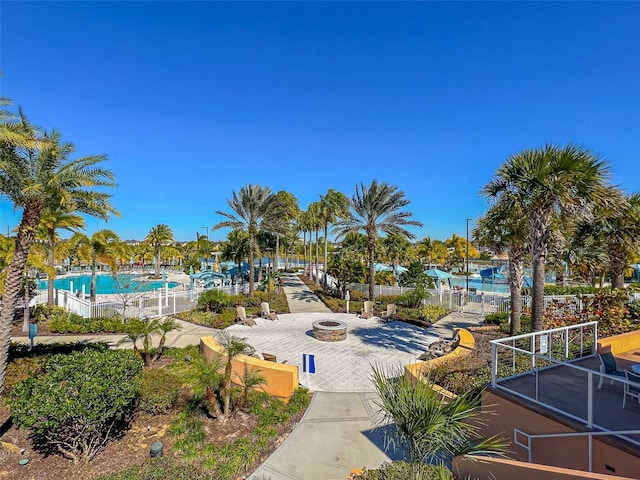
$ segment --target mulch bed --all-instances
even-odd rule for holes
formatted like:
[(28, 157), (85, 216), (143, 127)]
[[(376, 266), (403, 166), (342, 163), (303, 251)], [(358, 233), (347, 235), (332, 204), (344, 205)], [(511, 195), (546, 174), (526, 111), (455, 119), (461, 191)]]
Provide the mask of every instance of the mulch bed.
[[(129, 430), (120, 438), (109, 443), (91, 462), (75, 464), (59, 455), (46, 455), (33, 450), (28, 431), (12, 425), (9, 412), (0, 399), (0, 442), (8, 442), (8, 446), (0, 445), (0, 480), (30, 480), (93, 479), (106, 474), (114, 473), (135, 465), (140, 465), (150, 458), (150, 446), (157, 441), (162, 441), (164, 448), (164, 455), (179, 457), (178, 453), (173, 450), (174, 439), (168, 434), (169, 427), (180, 408), (176, 406), (171, 413), (153, 416), (146, 414), (139, 414), (132, 422)], [(255, 425), (255, 419), (250, 415), (241, 411), (235, 413), (223, 426), (214, 419), (206, 419), (204, 429), (209, 443), (222, 444), (248, 434)], [(302, 417), (304, 411), (291, 419), (290, 423), (279, 429), (279, 437), (263, 453), (255, 469), (285, 440)], [(28, 459), (29, 463), (23, 467), (18, 463), (23, 459)]]

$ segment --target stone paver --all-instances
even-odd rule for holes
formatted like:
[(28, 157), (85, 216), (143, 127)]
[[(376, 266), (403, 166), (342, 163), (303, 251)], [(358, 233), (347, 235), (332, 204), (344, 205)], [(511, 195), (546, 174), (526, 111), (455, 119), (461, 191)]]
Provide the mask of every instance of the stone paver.
[[(310, 375), (310, 388), (315, 391), (342, 392), (369, 392), (374, 389), (369, 378), (372, 364), (391, 366), (415, 362), (417, 356), (427, 350), (429, 344), (437, 340), (437, 336), (425, 333), (424, 329), (398, 321), (382, 323), (377, 318), (363, 319), (353, 314), (315, 313), (278, 314), (279, 319), (274, 321), (259, 318), (255, 319), (258, 325), (251, 327), (236, 325), (226, 328), (229, 332), (246, 339), (259, 353), (264, 352), (275, 354), (277, 359), (299, 367), (300, 383), (306, 386), (306, 374), (302, 373), (302, 353), (315, 355), (316, 373)], [(341, 320), (347, 324), (347, 339), (339, 342), (325, 342), (315, 339), (312, 335), (312, 323), (317, 320)]]

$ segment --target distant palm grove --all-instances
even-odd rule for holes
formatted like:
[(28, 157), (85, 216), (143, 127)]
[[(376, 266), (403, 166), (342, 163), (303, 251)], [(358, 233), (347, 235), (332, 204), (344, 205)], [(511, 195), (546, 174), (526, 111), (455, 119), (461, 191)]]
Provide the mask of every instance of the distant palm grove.
[[(22, 216), (12, 236), (0, 236), (0, 285), (3, 305), (0, 316), (0, 389), (4, 383), (14, 310), (23, 290), (27, 271), (35, 269), (53, 279), (58, 265), (66, 258), (69, 264), (90, 266), (94, 277), (89, 295), (95, 300), (95, 272), (103, 265), (114, 271), (132, 263), (153, 264), (155, 277), (160, 277), (162, 264), (181, 265), (185, 272), (200, 270), (202, 260), (219, 251), (222, 259), (239, 263), (267, 256), (286, 259), (296, 256), (330, 274), (341, 284), (368, 283), (368, 298), (374, 299), (376, 284), (413, 286), (406, 276), (396, 274), (398, 265), (420, 271), (433, 266), (464, 273), (468, 258), (488, 258), (497, 252), (508, 256), (512, 334), (520, 331), (521, 291), (525, 268), (532, 268), (532, 320), (534, 331), (543, 329), (543, 292), (546, 269), (570, 274), (574, 281), (595, 284), (607, 278), (613, 288), (624, 288), (624, 271), (637, 260), (640, 231), (640, 195), (623, 191), (610, 182), (610, 168), (606, 161), (585, 148), (571, 144), (526, 149), (507, 158), (480, 192), (490, 205), (485, 214), (473, 220), (470, 243), (455, 234), (447, 240), (416, 239), (410, 228), (422, 226), (410, 210), (410, 201), (398, 186), (375, 180), (368, 184), (357, 183), (353, 192), (343, 193), (331, 188), (302, 210), (293, 192), (274, 192), (267, 186), (247, 184), (231, 191), (226, 205), (211, 214), (212, 229), (230, 229), (225, 242), (210, 242), (207, 236), (198, 235), (196, 241), (176, 242), (170, 225), (160, 224), (152, 228), (141, 242), (124, 243), (116, 232), (106, 229), (84, 234), (86, 216), (105, 220), (120, 213), (112, 206), (109, 189), (116, 186), (114, 174), (105, 166), (106, 156), (75, 157), (73, 144), (63, 141), (61, 133), (34, 126), (22, 111), (12, 112), (8, 99), (0, 99), (0, 193)], [(391, 264), (392, 272), (376, 272), (375, 263)], [(255, 293), (254, 276), (249, 275), (248, 295)], [(61, 242), (60, 230), (72, 232), (70, 239)], [(52, 281), (49, 282), (49, 302), (53, 301)]]

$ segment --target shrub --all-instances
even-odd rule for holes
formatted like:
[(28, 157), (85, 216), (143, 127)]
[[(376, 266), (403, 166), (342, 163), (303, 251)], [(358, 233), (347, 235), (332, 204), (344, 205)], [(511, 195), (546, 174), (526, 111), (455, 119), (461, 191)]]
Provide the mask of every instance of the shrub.
[(212, 477), (201, 469), (194, 465), (183, 462), (167, 457), (157, 457), (150, 460), (142, 466), (136, 466), (128, 468), (124, 471), (99, 477), (99, 480), (163, 480), (167, 479), (178, 480), (207, 480)]
[(158, 414), (166, 412), (174, 405), (178, 398), (181, 386), (181, 380), (174, 374), (164, 369), (150, 368), (145, 370), (140, 384), (140, 388), (138, 392), (139, 409), (150, 414)]
[(435, 322), (449, 313), (449, 311), (446, 307), (439, 305), (426, 305), (419, 310), (419, 318), (425, 320)]
[(418, 308), (421, 304), (423, 300), (429, 297), (429, 293), (425, 289), (423, 285), (418, 285), (413, 289), (406, 292), (398, 298), (398, 303), (403, 306), (411, 308)]
[(15, 423), (31, 430), (35, 446), (46, 451), (58, 451), (75, 462), (81, 460), (90, 461), (124, 424), (135, 400), (143, 362), (131, 351), (103, 351), (87, 349), (67, 355), (53, 355), (47, 363), (46, 373), (38, 377), (30, 377), (16, 384), (6, 400)]
[(216, 289), (206, 290), (207, 291), (202, 292), (198, 299), (198, 305), (204, 308), (206, 312), (211, 312), (220, 313), (222, 308), (230, 304), (231, 298), (228, 294)]
[(494, 313), (486, 315), (485, 318), (485, 323), (491, 325), (501, 325), (501, 324), (506, 322), (507, 324), (509, 321), (509, 314), (507, 313), (503, 313), (497, 312), (499, 313)]
[[(411, 478), (409, 462), (395, 461), (390, 463), (385, 463), (378, 468), (373, 470), (365, 469), (361, 475), (357, 477), (360, 480), (406, 480)], [(418, 480), (446, 480), (454, 478), (451, 472), (445, 466), (439, 465), (422, 465), (415, 478)]]

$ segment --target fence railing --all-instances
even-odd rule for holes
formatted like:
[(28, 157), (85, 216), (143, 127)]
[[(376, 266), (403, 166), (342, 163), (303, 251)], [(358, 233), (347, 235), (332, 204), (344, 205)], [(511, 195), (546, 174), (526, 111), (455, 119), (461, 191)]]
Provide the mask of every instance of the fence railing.
[[(197, 306), (197, 302), (204, 289), (192, 289), (186, 290), (175, 288), (166, 290), (160, 289), (154, 292), (147, 292), (143, 294), (121, 295), (111, 299), (92, 302), (63, 290), (57, 290), (54, 295), (55, 303), (64, 308), (85, 318), (108, 317), (120, 315), (126, 318), (150, 318), (173, 314), (191, 310)], [(220, 287), (216, 289), (232, 295), (242, 294), (242, 286), (238, 285)], [(46, 302), (46, 294), (43, 301)]]
[[(582, 423), (589, 428), (595, 428), (605, 431), (619, 430), (611, 423), (610, 399), (611, 389), (594, 388), (602, 378), (619, 384), (630, 383), (625, 378), (605, 374), (579, 364), (578, 360), (595, 357), (598, 339), (597, 321), (574, 325), (509, 337), (491, 341), (491, 386), (568, 417)], [(640, 439), (623, 436), (625, 440), (640, 446)], [(616, 389), (616, 405), (618, 397), (620, 389)]]

